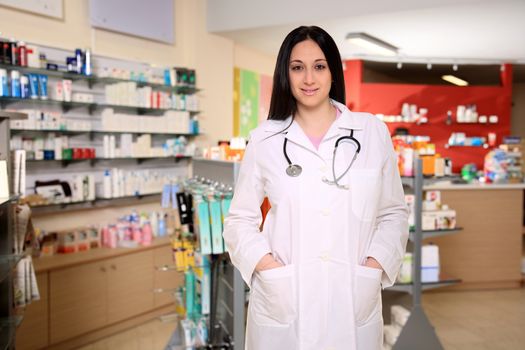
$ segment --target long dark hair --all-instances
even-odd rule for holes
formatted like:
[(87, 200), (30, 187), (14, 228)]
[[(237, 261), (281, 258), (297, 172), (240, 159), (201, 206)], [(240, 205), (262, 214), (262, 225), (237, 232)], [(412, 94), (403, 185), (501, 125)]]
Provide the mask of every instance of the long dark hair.
[(333, 80), (329, 95), (333, 99), (346, 105), (344, 77), (342, 63), (340, 53), (334, 40), (326, 31), (319, 27), (315, 26), (300, 26), (289, 33), (284, 40), (280, 48), (277, 58), (273, 79), (273, 86), (268, 119), (275, 120), (284, 120), (289, 116), (295, 114), (297, 108), (296, 101), (292, 94), (289, 79), (289, 63), (292, 49), (297, 43), (310, 39), (317, 43), (324, 54)]

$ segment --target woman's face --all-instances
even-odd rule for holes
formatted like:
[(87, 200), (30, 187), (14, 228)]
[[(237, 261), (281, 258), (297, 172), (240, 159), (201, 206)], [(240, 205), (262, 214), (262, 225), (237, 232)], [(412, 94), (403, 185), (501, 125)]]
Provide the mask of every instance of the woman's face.
[(324, 54), (318, 44), (312, 40), (308, 39), (300, 42), (293, 47), (290, 58), (289, 67), (289, 76), (291, 91), (297, 102), (298, 106), (310, 108), (319, 106), (327, 101), (331, 87), (332, 77)]

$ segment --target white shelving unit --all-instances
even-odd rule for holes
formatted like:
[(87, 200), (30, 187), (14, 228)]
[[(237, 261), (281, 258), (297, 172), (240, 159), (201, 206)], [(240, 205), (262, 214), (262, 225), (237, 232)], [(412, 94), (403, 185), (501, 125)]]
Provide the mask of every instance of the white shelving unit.
[(413, 283), (397, 283), (393, 286), (385, 290), (388, 291), (410, 293), (412, 300), (411, 313), (396, 342), (393, 347), (394, 350), (409, 350), (414, 349), (437, 350), (442, 350), (443, 348), (435, 332), (434, 328), (428, 319), (422, 307), (421, 300), (422, 291), (454, 285), (461, 282), (461, 279), (451, 278), (443, 278), (436, 282), (424, 283), (421, 280), (421, 256), (423, 240), (428, 238), (446, 235), (455, 234), (461, 231), (461, 228), (446, 230), (422, 231), (422, 207), (424, 186), (437, 182), (456, 179), (454, 177), (424, 178), (422, 174), (422, 159), (416, 159), (415, 164), (415, 169), (416, 173), (415, 177), (402, 177), (403, 185), (413, 188), (415, 196), (415, 228), (413, 232), (410, 232), (409, 239), (412, 244), (413, 250)]

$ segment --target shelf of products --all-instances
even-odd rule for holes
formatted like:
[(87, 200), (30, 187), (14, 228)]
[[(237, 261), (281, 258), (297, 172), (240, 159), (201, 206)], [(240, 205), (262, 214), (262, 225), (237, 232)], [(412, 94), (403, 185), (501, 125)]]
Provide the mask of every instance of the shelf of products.
[(150, 194), (141, 194), (137, 195), (113, 198), (99, 198), (89, 201), (57, 203), (53, 203), (31, 206), (33, 215), (54, 212), (58, 209), (61, 211), (70, 211), (87, 209), (102, 208), (112, 206), (132, 205), (137, 203), (137, 201), (146, 200), (158, 200), (160, 197), (160, 193), (154, 193)]
[(23, 316), (15, 316), (13, 317), (0, 319), (0, 349), (10, 349), (13, 343), (16, 334), (16, 330), (23, 320)]
[(409, 235), (412, 246), (411, 282), (404, 283), (397, 282), (385, 291), (408, 293), (412, 298), (412, 304), (409, 317), (394, 345), (393, 348), (397, 349), (414, 348), (418, 338), (424, 335), (428, 340), (428, 348), (437, 349), (441, 349), (442, 347), (433, 327), (424, 312), (421, 301), (421, 296), (423, 291), (454, 285), (462, 281), (456, 278), (452, 278), (438, 274), (437, 278), (432, 275), (425, 277), (425, 281), (436, 278), (436, 281), (430, 282), (423, 281), (423, 275), (422, 271), (423, 261), (423, 240), (427, 238), (440, 236), (460, 232), (461, 228), (435, 230), (423, 230), (423, 196), (424, 186), (445, 180), (450, 180), (457, 179), (457, 176), (434, 177), (423, 177), (423, 160), (420, 158), (416, 158), (414, 164), (415, 176), (411, 177), (402, 177), (402, 183), (412, 189), (414, 194), (414, 229)]
[[(460, 283), (461, 279), (445, 278), (435, 282), (421, 282), (421, 290), (424, 291), (443, 287), (450, 286)], [(414, 283), (397, 283), (393, 286), (388, 288), (389, 291), (403, 292), (407, 293), (412, 294), (414, 289)]]
[(11, 134), (39, 133), (54, 133), (68, 135), (93, 134), (129, 134), (138, 135), (147, 134), (151, 135), (172, 136), (186, 136), (188, 137), (199, 136), (202, 134), (186, 133), (177, 133), (163, 132), (161, 133), (157, 132), (135, 131), (125, 131), (85, 130), (79, 130), (57, 129), (21, 129), (11, 128)]
[(6, 277), (10, 274), (12, 270), (24, 256), (25, 255), (3, 255), (5, 256), (0, 256), (0, 283), (3, 282)]
[(64, 159), (60, 160), (54, 159), (44, 159), (40, 160), (30, 159), (27, 160), (28, 163), (54, 162), (60, 162), (63, 167), (67, 167), (69, 164), (82, 162), (89, 161), (92, 166), (97, 162), (108, 161), (117, 161), (130, 160), (135, 161), (139, 164), (149, 160), (173, 160), (177, 163), (183, 160), (189, 160), (193, 158), (190, 156), (168, 156), (166, 157), (126, 157), (104, 158), (95, 158), (73, 159)]
[(23, 74), (40, 74), (63, 79), (68, 79), (74, 81), (80, 81), (78, 80), (86, 81), (91, 85), (100, 83), (101, 84), (110, 84), (126, 82), (135, 82), (139, 87), (146, 86), (152, 87), (153, 89), (184, 94), (190, 94), (202, 91), (194, 86), (172, 86), (168, 85), (135, 80), (109, 77), (99, 77), (92, 75), (88, 75), (38, 68), (17, 66), (11, 65), (0, 64), (0, 69), (12, 70), (16, 70)]
[(135, 112), (139, 114), (143, 114), (154, 115), (169, 111), (179, 111), (188, 112), (193, 115), (201, 113), (200, 111), (184, 110), (169, 108), (149, 108), (137, 106), (106, 104), (83, 102), (65, 101), (61, 101), (49, 99), (41, 100), (43, 99), (33, 99), (13, 97), (8, 97), (2, 96), (0, 99), (0, 105), (3, 109), (11, 104), (20, 102), (29, 103), (33, 105), (40, 106), (44, 105), (60, 107), (66, 111), (76, 108), (82, 108), (84, 107), (89, 109), (91, 114), (96, 108), (112, 108), (116, 110)]
[[(464, 183), (466, 182), (462, 179), (460, 175), (450, 175), (452, 176), (430, 177), (424, 176), (423, 179), (423, 184), (424, 186), (428, 186), (437, 183), (447, 181), (449, 181), (453, 183)], [(415, 187), (415, 177), (413, 176), (402, 176), (401, 178), (403, 185), (411, 187)]]
[[(455, 234), (459, 232), (464, 229), (457, 227), (459, 228), (449, 229), (445, 229), (429, 231), (422, 231), (422, 235), (423, 235), (422, 239), (429, 239), (435, 237), (443, 236), (446, 235)], [(413, 242), (414, 240), (414, 236), (415, 232), (411, 231), (409, 235), (409, 240)]]

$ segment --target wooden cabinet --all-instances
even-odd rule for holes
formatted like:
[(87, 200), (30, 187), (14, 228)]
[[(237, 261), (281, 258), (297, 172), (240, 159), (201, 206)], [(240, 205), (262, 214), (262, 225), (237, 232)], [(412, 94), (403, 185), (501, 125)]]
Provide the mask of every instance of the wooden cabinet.
[(35, 350), (44, 348), (48, 346), (49, 339), (48, 338), (48, 318), (49, 314), (48, 305), (49, 298), (48, 289), (48, 273), (46, 272), (36, 274), (37, 282), (40, 294), (40, 300), (34, 301), (24, 309), (24, 319), (17, 331), (16, 340), (16, 349), (27, 350)]
[(54, 344), (101, 327), (107, 323), (107, 287), (108, 283), (106, 262), (98, 262), (50, 272), (50, 342)]
[(153, 262), (153, 251), (149, 250), (140, 253), (128, 255), (108, 260), (106, 264), (108, 267), (108, 323), (113, 323), (145, 312), (153, 308), (153, 281), (154, 277)]
[(41, 300), (33, 303), (26, 309), (24, 320), (16, 335), (17, 341), (16, 348), (22, 350), (34, 350), (46, 348), (59, 349), (71, 349), (96, 340), (118, 331), (165, 313), (168, 306), (173, 304), (171, 293), (153, 294), (154, 288), (174, 289), (182, 285), (182, 274), (173, 271), (165, 272), (157, 272), (155, 266), (173, 265), (169, 239), (159, 239), (150, 247), (106, 249), (102, 248), (83, 253), (64, 255), (34, 259), (41, 296)]
[[(168, 247), (159, 247), (154, 250), (154, 266), (155, 264), (154, 285), (155, 289), (173, 290), (184, 284), (183, 283), (183, 274), (174, 270), (162, 271), (157, 270), (158, 267), (167, 266), (174, 266), (171, 247), (167, 246)], [(155, 293), (154, 298), (155, 307), (165, 306), (174, 303), (173, 293), (168, 292), (164, 292), (160, 293)]]

